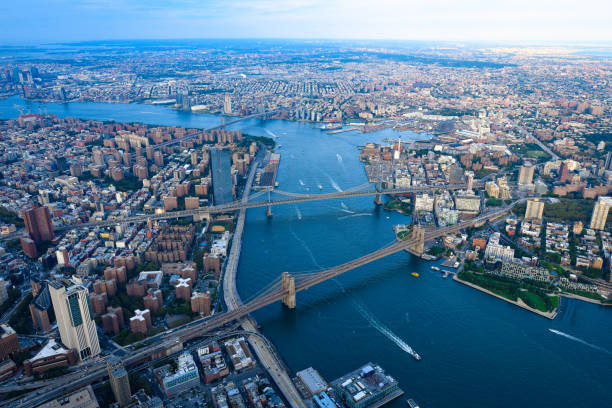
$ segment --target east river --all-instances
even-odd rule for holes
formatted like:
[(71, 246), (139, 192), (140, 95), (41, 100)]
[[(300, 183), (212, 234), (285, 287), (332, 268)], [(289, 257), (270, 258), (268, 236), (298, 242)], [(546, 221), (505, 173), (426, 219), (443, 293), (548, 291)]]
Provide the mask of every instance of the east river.
[[(612, 309), (574, 300), (563, 299), (558, 317), (551, 321), (448, 279), (430, 269), (431, 264), (400, 252), (298, 294), (296, 311), (285, 310), (279, 303), (254, 313), (263, 333), (274, 343), (293, 372), (313, 365), (329, 382), (369, 361), (378, 363), (399, 382), (407, 397), (414, 398), (423, 408), (466, 407), (609, 407), (612, 400)], [(247, 300), (285, 271), (293, 273), (312, 272), (344, 262), (382, 247), (394, 240), (392, 225), (407, 222), (407, 217), (375, 207), (371, 198), (353, 198), (274, 207), (272, 219), (266, 218), (263, 208), (248, 211), (238, 275), (238, 289), (243, 300)], [(231, 126), (248, 134), (276, 137), (281, 159), (277, 181), (281, 190), (302, 193), (329, 192), (351, 188), (367, 181), (358, 156), (358, 146), (399, 135), (390, 130), (366, 134), (352, 132), (330, 135), (304, 123), (251, 120)], [(48, 113), (92, 119), (204, 128), (220, 123), (220, 116), (183, 113), (161, 106), (90, 103), (55, 104), (44, 104)], [(15, 97), (0, 101), (0, 118), (15, 118), (19, 113), (17, 105), (38, 114), (40, 106)], [(409, 346), (422, 355), (419, 363), (406, 352)], [(405, 399), (398, 399), (388, 406), (406, 407)], [(417, 135), (402, 132), (403, 140)]]

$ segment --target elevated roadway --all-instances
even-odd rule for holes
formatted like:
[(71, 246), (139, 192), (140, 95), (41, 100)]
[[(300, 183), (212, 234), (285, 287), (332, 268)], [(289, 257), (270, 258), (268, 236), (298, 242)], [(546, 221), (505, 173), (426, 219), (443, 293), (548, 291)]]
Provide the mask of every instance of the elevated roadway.
[[(244, 209), (264, 207), (334, 199), (356, 197), (387, 195), (396, 195), (439, 191), (446, 190), (459, 190), (467, 188), (465, 184), (436, 185), (414, 186), (405, 188), (372, 190), (349, 190), (338, 192), (315, 194), (307, 194), (301, 195), (293, 193), (288, 197), (276, 199), (255, 201), (243, 200), (221, 205), (216, 205), (197, 209), (167, 212), (159, 214), (139, 214), (127, 217), (108, 218), (106, 220), (67, 225), (54, 228), (54, 232), (59, 232), (71, 230), (106, 227), (122, 224), (138, 223), (157, 220), (172, 219), (232, 212)], [(0, 237), (0, 240), (16, 239), (22, 236), (24, 232), (19, 232)], [(259, 193), (253, 195), (258, 197)]]
[[(237, 299), (230, 296), (235, 292), (231, 288), (235, 282), (228, 282), (230, 299), (227, 311), (204, 319), (192, 322), (182, 327), (150, 338), (140, 344), (140, 348), (131, 350), (122, 360), (127, 367), (151, 359), (155, 354), (187, 341), (203, 336), (212, 331), (221, 329), (230, 323), (244, 318), (254, 311), (283, 299), (289, 293), (281, 287), (280, 281), (271, 286), (259, 296), (244, 304), (239, 303)], [(41, 403), (55, 397), (103, 379), (107, 374), (104, 362), (93, 362), (87, 366), (85, 370), (62, 377), (52, 384), (30, 393), (17, 401), (4, 402), (1, 406), (30, 407), (35, 407)], [(371, 253), (337, 266), (315, 273), (295, 276), (295, 292), (301, 291), (354, 269), (400, 251), (408, 249), (417, 243), (416, 238), (396, 242)], [(501, 217), (511, 210), (513, 206), (527, 199), (520, 199), (507, 206), (454, 225), (425, 232), (425, 240), (431, 240)], [(271, 369), (275, 370), (275, 365), (281, 365), (270, 358), (264, 359)], [(286, 380), (279, 380), (281, 388)], [(0, 387), (0, 392), (7, 391)], [(246, 327), (255, 328), (247, 324)]]

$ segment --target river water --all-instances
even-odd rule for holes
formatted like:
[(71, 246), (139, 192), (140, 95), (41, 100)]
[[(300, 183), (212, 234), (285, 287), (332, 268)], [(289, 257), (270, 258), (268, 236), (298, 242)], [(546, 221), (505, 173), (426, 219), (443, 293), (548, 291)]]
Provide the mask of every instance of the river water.
[[(277, 303), (254, 313), (264, 332), (276, 346), (293, 372), (313, 365), (329, 382), (368, 361), (376, 362), (399, 381), (401, 388), (424, 407), (595, 407), (610, 406), (612, 375), (612, 309), (574, 300), (563, 299), (559, 315), (551, 321), (455, 282), (430, 269), (431, 264), (404, 253), (399, 253), (360, 268), (297, 295), (297, 310), (289, 311)], [(266, 218), (263, 208), (248, 211), (238, 275), (238, 288), (242, 299), (247, 300), (286, 271), (293, 273), (309, 273), (344, 262), (382, 247), (394, 240), (392, 225), (407, 222), (407, 217), (376, 208), (370, 197), (325, 201), (273, 207), (273, 218)], [(367, 134), (353, 132), (329, 135), (304, 123), (251, 120), (231, 126), (250, 134), (277, 137), (281, 159), (277, 181), (281, 190), (300, 193), (344, 190), (367, 182), (362, 165), (358, 160), (358, 147), (369, 141), (379, 142), (386, 137), (397, 137), (398, 133), (388, 130)], [(44, 104), (48, 113), (100, 120), (135, 121), (152, 124), (207, 128), (221, 122), (219, 116), (184, 113), (158, 106), (87, 103), (55, 104)], [(18, 105), (37, 114), (39, 106), (16, 97), (0, 101), (0, 118), (16, 117)], [(422, 361), (416, 362), (407, 351), (409, 346), (421, 355)], [(406, 407), (402, 398), (389, 406)], [(403, 139), (417, 136), (409, 132), (402, 132)], [(420, 277), (414, 278), (410, 272), (418, 272)]]

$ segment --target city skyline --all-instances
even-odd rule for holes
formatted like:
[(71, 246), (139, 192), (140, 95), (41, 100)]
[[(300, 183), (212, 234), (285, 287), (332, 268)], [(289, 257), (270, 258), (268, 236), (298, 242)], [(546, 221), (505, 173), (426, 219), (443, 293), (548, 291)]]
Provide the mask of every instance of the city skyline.
[(612, 9), (608, 2), (596, 0), (561, 5), (547, 0), (532, 2), (521, 0), (512, 4), (492, 4), (471, 0), (458, 3), (444, 0), (426, 4), (415, 4), (392, 0), (377, 2), (335, 0), (330, 2), (315, 0), (293, 0), (281, 3), (268, 0), (249, 2), (239, 0), (198, 2), (189, 0), (144, 2), (140, 0), (129, 2), (121, 0), (89, 0), (81, 2), (66, 0), (28, 0), (24, 3), (6, 3), (0, 7), (0, 22), (4, 28), (0, 40), (2, 44), (98, 40), (137, 39), (229, 38), (345, 39), (516, 42), (608, 42), (612, 40), (612, 27), (608, 24)]
[(0, 407), (161, 408), (388, 408), (605, 406), (610, 397), (612, 306), (612, 28), (612, 6), (599, 0), (559, 4), (552, 0), (491, 4), (478, 0), (416, 2), (348, 0), (25, 0), (0, 4), (0, 254)]

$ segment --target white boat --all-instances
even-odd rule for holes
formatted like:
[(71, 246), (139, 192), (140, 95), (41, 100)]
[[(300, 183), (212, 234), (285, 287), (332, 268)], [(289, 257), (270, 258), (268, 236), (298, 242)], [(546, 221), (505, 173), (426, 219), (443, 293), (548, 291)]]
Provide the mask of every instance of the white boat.
[(418, 404), (412, 399), (408, 399), (407, 402), (409, 407), (412, 408), (419, 408)]
[(322, 190), (323, 188), (321, 184), (318, 185), (319, 190)]
[(431, 266), (431, 269), (435, 271), (440, 271), (440, 268), (436, 266)]

